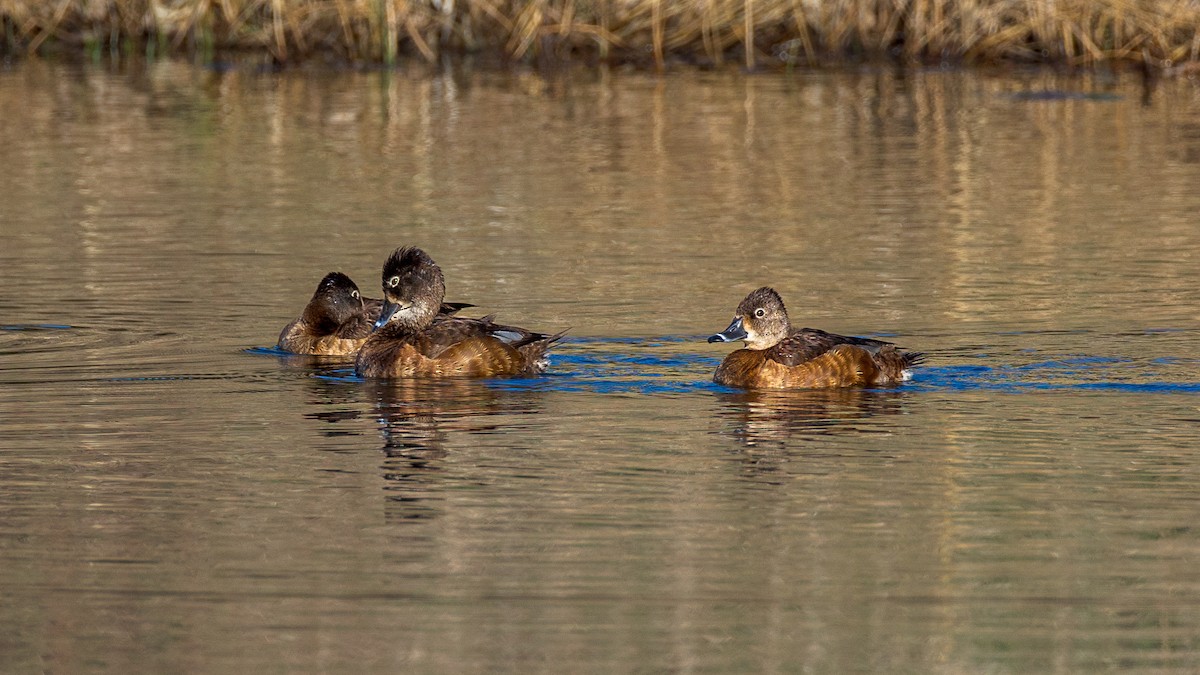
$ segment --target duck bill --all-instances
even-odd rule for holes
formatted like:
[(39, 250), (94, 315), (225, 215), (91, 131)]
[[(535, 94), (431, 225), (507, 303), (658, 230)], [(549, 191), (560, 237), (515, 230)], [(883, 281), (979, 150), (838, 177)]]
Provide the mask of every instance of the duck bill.
[(736, 317), (726, 330), (711, 336), (706, 340), (710, 343), (719, 342), (732, 342), (746, 339), (748, 335), (743, 325), (743, 321), (741, 317)]
[(401, 309), (400, 305), (385, 298), (383, 304), (380, 315), (373, 325), (373, 329), (377, 330), (388, 322), (395, 313)]

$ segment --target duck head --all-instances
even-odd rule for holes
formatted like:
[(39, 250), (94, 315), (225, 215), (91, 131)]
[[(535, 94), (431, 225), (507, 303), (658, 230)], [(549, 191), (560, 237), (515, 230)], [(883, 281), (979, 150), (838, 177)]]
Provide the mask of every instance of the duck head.
[(339, 272), (331, 272), (322, 279), (310, 301), (305, 308), (303, 318), (305, 322), (319, 330), (333, 330), (363, 311), (364, 304), (357, 286), (347, 275)]
[(382, 276), (382, 286), (384, 301), (381, 313), (375, 324), (376, 330), (390, 323), (408, 331), (420, 330), (429, 325), (440, 310), (445, 292), (444, 278), (439, 267), (423, 250), (413, 247), (402, 247), (395, 250), (384, 264)]
[(748, 349), (757, 350), (768, 349), (786, 338), (791, 328), (786, 310), (780, 295), (770, 287), (762, 287), (749, 294), (738, 306), (733, 320), (727, 329), (708, 338), (708, 343), (723, 342), (744, 341)]

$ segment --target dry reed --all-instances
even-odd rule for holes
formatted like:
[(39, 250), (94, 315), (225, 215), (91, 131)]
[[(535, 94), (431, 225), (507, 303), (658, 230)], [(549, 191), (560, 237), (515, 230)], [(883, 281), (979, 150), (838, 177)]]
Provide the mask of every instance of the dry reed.
[(766, 64), (812, 64), (848, 58), (984, 61), (1014, 59), (1084, 64), (1115, 60), (1164, 66), (1200, 60), (1200, 2), (1193, 0), (684, 0), (247, 0), (0, 0), (4, 52), (29, 54), (67, 49), (98, 54), (184, 52), (211, 59), (217, 51), (264, 51), (279, 62), (294, 62), (323, 53), (354, 61), (392, 62), (404, 54), (432, 61), (447, 53), (488, 53), (515, 60), (568, 61), (612, 61), (664, 67), (673, 62), (720, 65), (732, 61), (751, 67)]

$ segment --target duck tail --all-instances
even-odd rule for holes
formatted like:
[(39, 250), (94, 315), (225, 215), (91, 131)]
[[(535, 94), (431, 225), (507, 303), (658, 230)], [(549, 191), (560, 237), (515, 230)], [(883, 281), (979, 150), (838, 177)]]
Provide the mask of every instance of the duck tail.
[(873, 359), (888, 382), (897, 383), (912, 379), (912, 368), (925, 363), (926, 355), (921, 352), (901, 352), (891, 345), (887, 345), (879, 350)]
[(530, 366), (530, 374), (535, 375), (544, 372), (549, 363), (548, 352), (551, 347), (565, 336), (569, 328), (552, 335), (539, 334), (539, 339), (516, 347), (525, 357), (527, 362)]

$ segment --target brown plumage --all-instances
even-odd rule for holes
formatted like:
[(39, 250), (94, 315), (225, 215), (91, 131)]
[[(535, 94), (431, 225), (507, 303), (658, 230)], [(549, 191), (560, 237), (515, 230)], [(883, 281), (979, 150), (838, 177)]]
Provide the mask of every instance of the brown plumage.
[(764, 287), (751, 293), (739, 304), (733, 321), (726, 330), (710, 337), (709, 342), (743, 340), (747, 346), (730, 354), (717, 369), (713, 381), (728, 386), (769, 389), (790, 388), (823, 388), (896, 384), (910, 378), (910, 368), (921, 363), (924, 358), (921, 353), (900, 351), (891, 342), (839, 335), (815, 329), (796, 329), (791, 326), (782, 299), (772, 288)]
[[(356, 284), (346, 275), (339, 272), (331, 272), (324, 277), (300, 317), (288, 324), (280, 333), (278, 348), (298, 354), (333, 356), (350, 356), (356, 354), (371, 332), (383, 306), (383, 300), (362, 297)], [(466, 303), (444, 303), (440, 305), (440, 313), (449, 316), (461, 309), (474, 306)]]
[(444, 281), (441, 270), (425, 252), (417, 248), (403, 247), (396, 250), (383, 266), (384, 303), (376, 331), (363, 344), (356, 361), (356, 371), (359, 376), (373, 378), (446, 377), (525, 377), (540, 374), (547, 364), (546, 351), (565, 334), (548, 335), (495, 323), (490, 316), (479, 319), (452, 317), (436, 314), (444, 295)]

